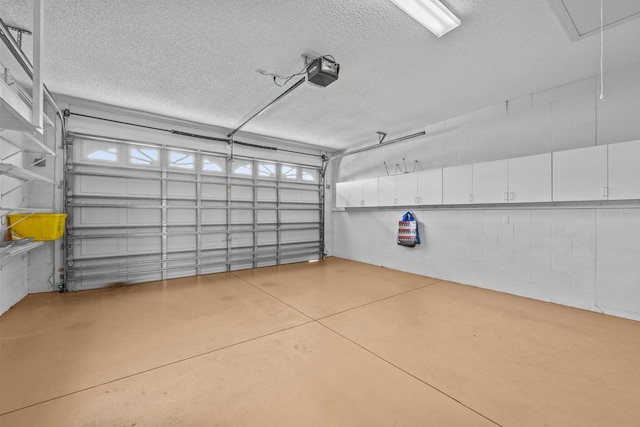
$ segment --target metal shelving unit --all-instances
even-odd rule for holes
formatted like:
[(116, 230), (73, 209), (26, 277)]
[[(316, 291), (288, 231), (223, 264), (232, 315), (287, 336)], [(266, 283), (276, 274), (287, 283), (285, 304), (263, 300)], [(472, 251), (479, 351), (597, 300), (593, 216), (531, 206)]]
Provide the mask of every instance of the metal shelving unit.
[[(11, 229), (6, 224), (6, 215), (15, 212), (30, 213), (54, 210), (54, 201), (49, 209), (42, 209), (42, 204), (37, 208), (24, 202), (25, 198), (18, 193), (13, 193), (31, 183), (55, 184), (54, 180), (45, 173), (39, 173), (36, 169), (45, 164), (46, 160), (56, 156), (55, 138), (56, 121), (42, 111), (42, 125), (36, 125), (33, 117), (40, 117), (33, 100), (34, 96), (43, 100), (43, 109), (61, 112), (46, 88), (42, 85), (35, 84), (33, 67), (13, 38), (2, 21), (0, 21), (0, 113), (0, 214), (5, 229)], [(43, 242), (2, 242), (0, 256), (3, 262), (8, 258), (21, 255), (43, 245)], [(42, 93), (37, 89), (42, 87)]]

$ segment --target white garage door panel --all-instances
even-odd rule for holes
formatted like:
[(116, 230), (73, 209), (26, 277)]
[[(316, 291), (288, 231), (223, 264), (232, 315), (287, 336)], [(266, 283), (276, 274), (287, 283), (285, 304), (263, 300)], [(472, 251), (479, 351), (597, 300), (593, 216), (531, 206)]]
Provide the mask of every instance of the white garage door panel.
[(248, 224), (253, 223), (253, 211), (247, 210), (238, 209), (234, 209), (231, 214), (231, 224)]
[(160, 209), (154, 209), (130, 208), (125, 211), (126, 213), (127, 222), (130, 224), (143, 225), (161, 225), (161, 214)]
[(288, 243), (310, 241), (318, 238), (318, 232), (315, 230), (286, 230), (281, 232), (281, 236), (283, 242)]
[(158, 237), (148, 237), (138, 236), (134, 237), (123, 238), (126, 243), (126, 254), (147, 253), (150, 249), (158, 247), (161, 239)]
[[(115, 282), (131, 283), (180, 277), (268, 265), (275, 265), (319, 257), (321, 249), (320, 167), (285, 165), (276, 162), (236, 158), (236, 162), (212, 153), (185, 152), (175, 148), (143, 146), (128, 142), (114, 142), (113, 138), (96, 142), (71, 134), (74, 148), (68, 161), (73, 167), (67, 172), (69, 227), (71, 250), (67, 252), (67, 280), (70, 289), (86, 289), (106, 286)], [(310, 158), (301, 156), (301, 161), (308, 162)]]
[(281, 192), (280, 196), (282, 201), (285, 202), (297, 202), (301, 200), (301, 191), (296, 189), (282, 189)]
[(226, 184), (220, 184), (202, 183), (202, 197), (205, 198), (217, 199), (221, 200), (225, 200), (227, 196), (227, 188)]
[(226, 239), (224, 234), (220, 234), (216, 233), (217, 234), (206, 234), (202, 236), (202, 249), (226, 249), (227, 243)]
[[(169, 251), (187, 250), (191, 250), (195, 247), (196, 243), (196, 238), (194, 234), (186, 234), (184, 235), (175, 235), (168, 236), (167, 242)], [(186, 233), (189, 231), (184, 231)], [(194, 231), (190, 231), (192, 233)]]
[(273, 202), (277, 201), (277, 190), (274, 188), (269, 188), (259, 187), (257, 190), (257, 201)]
[(262, 232), (258, 233), (258, 244), (261, 245), (269, 245), (276, 244), (277, 242), (277, 232), (273, 231), (275, 232)]
[(226, 224), (226, 210), (218, 209), (202, 209), (202, 224)]
[(75, 249), (79, 250), (79, 257), (92, 257), (102, 255), (116, 255), (120, 254), (120, 244), (119, 239), (111, 238), (107, 239), (94, 239), (84, 240), (81, 245), (75, 247)]
[(161, 191), (161, 182), (157, 180), (137, 179), (126, 179), (127, 194), (137, 196), (153, 196), (157, 197)]
[(253, 244), (253, 233), (249, 232), (237, 232), (232, 234), (231, 243), (232, 248), (245, 247)]
[(118, 195), (122, 194), (122, 184), (125, 180), (121, 178), (115, 178), (95, 176), (77, 176), (78, 184), (75, 189), (79, 189), (79, 193), (84, 194), (111, 195)]
[(116, 225), (120, 224), (120, 208), (79, 208), (79, 215), (74, 215), (74, 225), (79, 226), (108, 225)]
[(315, 222), (319, 221), (319, 212), (310, 210), (287, 210), (281, 212), (282, 223), (310, 222)]
[(196, 220), (196, 209), (178, 208), (175, 209), (168, 209), (167, 218), (169, 224), (195, 224)]
[(172, 197), (191, 198), (195, 198), (195, 183), (189, 182), (183, 182), (169, 181), (167, 184), (167, 196)]
[(304, 191), (300, 191), (299, 195), (300, 197), (300, 201), (306, 203), (319, 203), (319, 195), (318, 191), (314, 191), (302, 190)]
[(258, 223), (275, 223), (277, 220), (277, 211), (275, 210), (259, 210), (257, 213), (257, 217)]
[(253, 201), (253, 188), (249, 186), (232, 185), (230, 189), (231, 199), (233, 201)]

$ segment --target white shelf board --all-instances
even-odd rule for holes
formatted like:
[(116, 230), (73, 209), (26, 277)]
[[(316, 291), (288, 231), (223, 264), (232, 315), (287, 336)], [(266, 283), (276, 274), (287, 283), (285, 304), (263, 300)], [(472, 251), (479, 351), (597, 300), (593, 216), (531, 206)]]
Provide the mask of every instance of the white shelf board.
[(0, 136), (0, 142), (6, 143), (14, 146), (22, 150), (26, 150), (26, 149), (45, 152), (54, 157), (56, 156), (56, 152), (45, 144), (38, 133), (22, 132), (10, 130), (5, 130)]
[(5, 175), (25, 181), (39, 181), (49, 183), (53, 185), (54, 181), (48, 178), (31, 171), (24, 169), (14, 165), (0, 163), (0, 175)]
[(33, 249), (43, 245), (45, 243), (42, 241), (33, 241), (33, 242), (17, 244), (1, 248), (0, 249), (0, 255), (2, 259), (10, 257), (14, 257), (30, 251)]

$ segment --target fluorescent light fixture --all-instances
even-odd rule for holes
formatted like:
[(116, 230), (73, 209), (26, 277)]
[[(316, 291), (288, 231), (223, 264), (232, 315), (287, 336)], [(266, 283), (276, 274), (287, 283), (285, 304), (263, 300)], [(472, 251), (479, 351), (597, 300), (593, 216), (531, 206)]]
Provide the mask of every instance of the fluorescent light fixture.
[(440, 37), (460, 25), (461, 21), (448, 9), (438, 0), (392, 0), (397, 6), (414, 19), (421, 24), (438, 37)]

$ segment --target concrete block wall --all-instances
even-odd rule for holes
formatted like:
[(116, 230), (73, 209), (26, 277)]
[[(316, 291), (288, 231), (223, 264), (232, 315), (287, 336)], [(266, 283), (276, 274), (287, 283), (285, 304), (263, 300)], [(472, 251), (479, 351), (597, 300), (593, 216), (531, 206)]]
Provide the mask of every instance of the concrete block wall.
[(422, 244), (412, 249), (396, 245), (397, 222), (405, 211), (400, 209), (378, 210), (352, 210), (333, 213), (332, 255), (372, 264), (526, 297), (640, 320), (640, 237), (640, 208), (534, 208), (530, 209), (413, 209), (421, 230)]
[[(599, 206), (579, 207), (555, 203), (551, 206), (529, 206), (517, 208), (507, 206), (412, 209), (420, 221), (425, 243), (413, 250), (396, 245), (397, 223), (405, 209), (351, 209), (344, 211), (328, 208), (327, 254), (556, 303), (640, 320), (640, 207)], [(596, 86), (599, 78), (594, 76), (410, 131), (406, 135), (425, 129), (426, 136), (347, 156), (332, 162), (329, 170), (333, 185), (338, 182), (385, 176), (385, 161), (391, 173), (453, 166), (640, 139), (640, 63), (606, 73), (605, 100), (601, 102)], [(327, 195), (328, 205), (336, 206), (332, 189)]]

